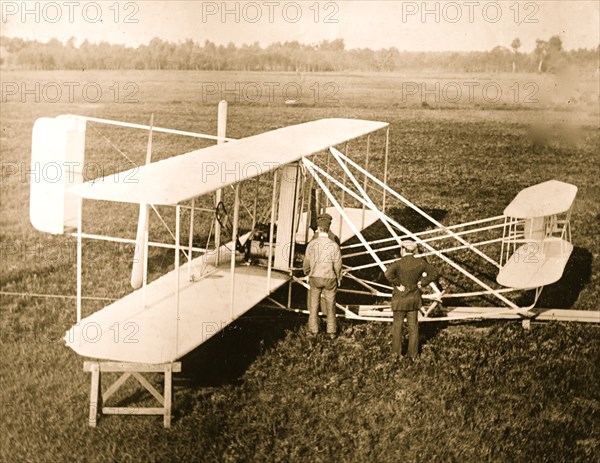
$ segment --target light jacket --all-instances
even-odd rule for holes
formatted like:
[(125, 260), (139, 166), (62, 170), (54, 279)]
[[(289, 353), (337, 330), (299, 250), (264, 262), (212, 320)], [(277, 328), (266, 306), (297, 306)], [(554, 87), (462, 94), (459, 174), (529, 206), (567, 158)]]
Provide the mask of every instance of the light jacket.
[(339, 281), (342, 277), (342, 259), (340, 247), (328, 237), (327, 233), (319, 233), (317, 237), (311, 240), (307, 246), (303, 266), (304, 273), (310, 277), (328, 278), (335, 279)]

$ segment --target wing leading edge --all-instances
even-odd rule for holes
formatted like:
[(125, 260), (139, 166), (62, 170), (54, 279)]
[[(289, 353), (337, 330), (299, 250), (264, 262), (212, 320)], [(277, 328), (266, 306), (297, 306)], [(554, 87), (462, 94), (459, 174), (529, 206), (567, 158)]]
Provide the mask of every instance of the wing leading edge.
[(286, 127), (230, 142), (205, 148), (159, 161), (142, 167), (86, 182), (71, 189), (73, 193), (83, 198), (141, 204), (174, 205), (211, 192), (223, 187), (263, 174), (349, 140), (357, 138), (388, 126), (385, 122), (350, 119), (323, 119)]

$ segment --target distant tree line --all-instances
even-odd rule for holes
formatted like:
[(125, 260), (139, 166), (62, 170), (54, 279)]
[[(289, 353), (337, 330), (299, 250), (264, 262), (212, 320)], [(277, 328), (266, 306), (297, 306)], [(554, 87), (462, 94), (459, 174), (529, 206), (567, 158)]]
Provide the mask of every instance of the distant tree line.
[(459, 72), (555, 72), (568, 65), (592, 72), (598, 72), (600, 48), (564, 51), (560, 37), (554, 36), (547, 41), (537, 39), (535, 51), (528, 53), (520, 53), (521, 42), (517, 37), (508, 48), (500, 45), (486, 52), (417, 52), (399, 51), (396, 47), (374, 50), (368, 48), (346, 49), (343, 39), (324, 41), (314, 45), (302, 44), (296, 41), (275, 43), (263, 48), (257, 43), (236, 46), (232, 43), (226, 46), (216, 44), (208, 40), (201, 44), (190, 39), (177, 43), (155, 38), (148, 44), (136, 48), (105, 42), (91, 43), (86, 40), (77, 48), (74, 37), (63, 43), (54, 38), (45, 43), (17, 38), (0, 37), (0, 64), (5, 68), (46, 70), (67, 69), (96, 69), (109, 70), (126, 69), (179, 70), (289, 71), (298, 72), (441, 70)]

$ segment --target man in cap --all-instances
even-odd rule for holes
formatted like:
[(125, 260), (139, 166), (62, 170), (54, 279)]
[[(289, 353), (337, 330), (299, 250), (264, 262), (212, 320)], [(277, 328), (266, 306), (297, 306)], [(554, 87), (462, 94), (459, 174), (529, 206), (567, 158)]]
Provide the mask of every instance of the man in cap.
[[(326, 227), (327, 233), (329, 238), (337, 244), (340, 245), (340, 240), (338, 236), (334, 234), (331, 230), (332, 216), (327, 213), (321, 213), (317, 218), (317, 228), (320, 224)], [(317, 236), (316, 232), (313, 238)]]
[(429, 284), (437, 279), (439, 275), (438, 270), (424, 259), (415, 257), (414, 254), (417, 249), (417, 244), (413, 241), (402, 241), (401, 258), (391, 264), (385, 272), (385, 276), (394, 286), (391, 305), (393, 313), (392, 339), (392, 353), (399, 358), (401, 354), (402, 344), (402, 334), (404, 321), (406, 317), (409, 339), (408, 343), (407, 358), (414, 360), (418, 355), (419, 340), (418, 335), (418, 311), (422, 306), (421, 287)]
[(336, 334), (335, 300), (337, 288), (341, 283), (342, 275), (342, 259), (340, 247), (328, 234), (331, 221), (331, 215), (327, 218), (322, 215), (317, 220), (317, 230), (314, 237), (307, 246), (303, 266), (303, 271), (309, 278), (308, 307), (309, 311), (308, 330), (310, 334), (315, 335), (319, 332), (319, 323), (318, 314), (322, 296), (324, 309), (327, 319), (327, 333), (333, 339)]

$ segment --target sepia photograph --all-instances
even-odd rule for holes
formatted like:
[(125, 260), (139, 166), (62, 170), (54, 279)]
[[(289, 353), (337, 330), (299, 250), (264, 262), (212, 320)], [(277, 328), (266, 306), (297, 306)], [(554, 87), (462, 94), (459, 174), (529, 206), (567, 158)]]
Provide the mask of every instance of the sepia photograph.
[(0, 1), (0, 462), (164, 463), (168, 462), (405, 463), (589, 463), (600, 460), (600, 1), (594, 0), (405, 1), (397, 0), (198, 1), (192, 0)]

